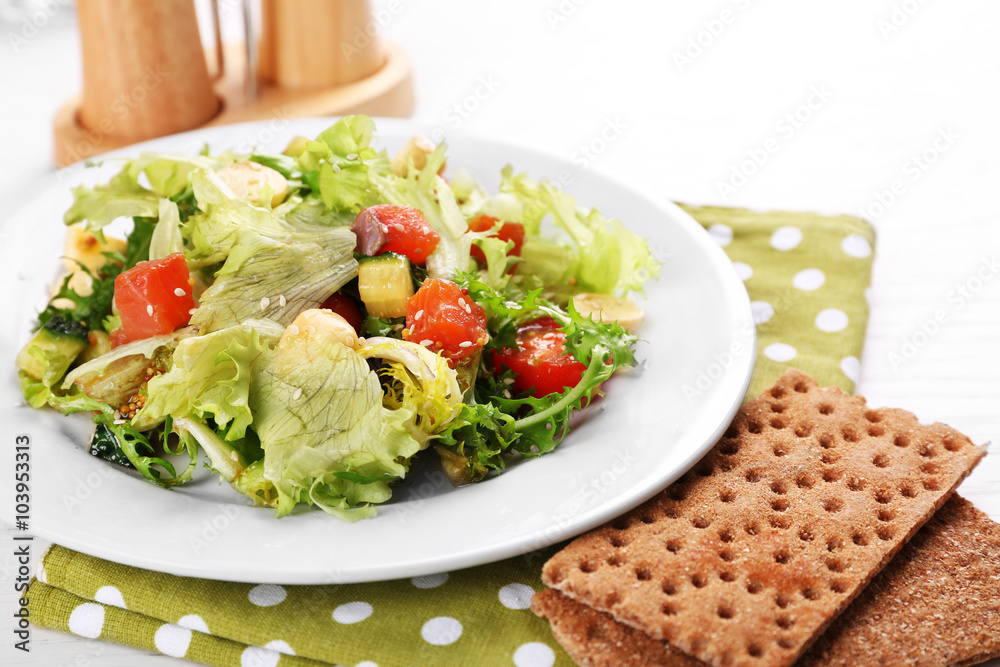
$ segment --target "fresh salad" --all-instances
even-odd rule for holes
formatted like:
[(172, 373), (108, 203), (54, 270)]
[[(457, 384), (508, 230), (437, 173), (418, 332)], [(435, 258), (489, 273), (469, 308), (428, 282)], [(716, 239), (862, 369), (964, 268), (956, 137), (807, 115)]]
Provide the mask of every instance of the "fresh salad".
[[(88, 451), (166, 488), (190, 481), (201, 459), (237, 491), (283, 516), (303, 502), (349, 520), (372, 516), (423, 449), (432, 449), (455, 485), (477, 482), (518, 459), (550, 453), (566, 437), (570, 417), (600, 395), (602, 384), (619, 369), (635, 365), (634, 332), (644, 315), (628, 296), (659, 275), (659, 265), (645, 242), (618, 221), (582, 207), (567, 193), (505, 167), (498, 193), (490, 194), (467, 173), (446, 170), (446, 148), (416, 137), (393, 158), (373, 147), (374, 122), (366, 116), (344, 117), (312, 140), (296, 136), (282, 154), (144, 154), (126, 161), (108, 183), (74, 188), (64, 260), (67, 269), (17, 360), (24, 397), (32, 407), (92, 415), (96, 428)], [(130, 219), (124, 240), (112, 237), (105, 227), (121, 218)]]

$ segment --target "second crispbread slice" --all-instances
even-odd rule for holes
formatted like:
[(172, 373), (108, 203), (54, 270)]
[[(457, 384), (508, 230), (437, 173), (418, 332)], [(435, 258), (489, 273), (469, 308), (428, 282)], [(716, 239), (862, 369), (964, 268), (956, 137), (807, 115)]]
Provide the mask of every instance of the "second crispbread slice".
[(608, 525), (582, 536), (553, 557), (543, 568), (543, 582), (575, 599), (711, 665), (785, 666), (793, 663), (937, 508), (982, 457), (984, 451), (952, 428), (939, 424), (924, 426), (903, 410), (867, 410), (864, 399), (852, 397), (835, 388), (822, 389), (807, 375), (795, 370), (786, 372), (774, 386), (744, 406), (719, 444), (690, 472), (657, 497)]
[[(975, 664), (1000, 655), (1000, 556), (1000, 525), (955, 494), (851, 604), (797, 663), (797, 667), (873, 667), (888, 665), (911, 665), (917, 667), (956, 667)], [(549, 620), (554, 636), (578, 664), (588, 667), (704, 667), (702, 663), (675, 649), (551, 589), (546, 589), (533, 596), (531, 610)]]

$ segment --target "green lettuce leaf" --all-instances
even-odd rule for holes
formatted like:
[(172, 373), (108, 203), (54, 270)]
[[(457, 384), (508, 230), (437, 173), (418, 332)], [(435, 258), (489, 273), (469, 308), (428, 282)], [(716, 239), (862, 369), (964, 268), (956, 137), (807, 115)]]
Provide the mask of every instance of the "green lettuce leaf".
[(344, 117), (325, 130), (313, 141), (306, 141), (305, 149), (297, 158), (298, 165), (303, 172), (303, 180), (319, 194), (325, 206), (332, 211), (357, 211), (366, 206), (371, 198), (372, 185), (369, 177), (372, 170), (387, 171), (388, 160), (370, 146), (375, 130), (374, 122), (366, 115)]
[(103, 242), (103, 228), (116, 219), (122, 217), (157, 217), (159, 210), (159, 195), (141, 186), (130, 172), (130, 166), (128, 162), (119, 173), (110, 179), (108, 183), (90, 187), (81, 185), (72, 189), (74, 202), (64, 216), (65, 225), (69, 225), (85, 221), (87, 229), (93, 232)]
[(357, 354), (366, 359), (380, 359), (387, 363), (377, 372), (387, 383), (383, 404), (390, 409), (405, 409), (411, 411), (412, 416), (407, 425), (414, 437), (424, 446), (433, 435), (444, 430), (457, 413), (462, 400), (462, 394), (455, 371), (444, 358), (417, 344), (386, 337), (372, 337), (358, 343)]
[(254, 364), (271, 344), (275, 343), (284, 329), (270, 322), (266, 327), (256, 328), (248, 324), (234, 326), (206, 335), (187, 338), (179, 343), (173, 354), (173, 366), (169, 372), (151, 378), (147, 385), (147, 396), (145, 406), (132, 420), (133, 426), (157, 423), (167, 417), (179, 418), (190, 417), (201, 420), (211, 417), (219, 427), (226, 427), (226, 440), (242, 439), (253, 420), (249, 405), (250, 381)]
[(357, 261), (353, 258), (354, 236), (348, 229), (325, 229), (325, 243), (303, 242), (283, 243), (249, 232), (238, 235), (241, 240), (237, 252), (231, 253), (214, 283), (202, 295), (199, 306), (190, 322), (204, 334), (236, 325), (253, 318), (267, 318), (286, 326), (301, 312), (318, 306), (357, 274)]
[(155, 260), (161, 259), (175, 253), (184, 251), (184, 242), (181, 231), (181, 221), (178, 205), (169, 199), (160, 199), (158, 219), (151, 235), (149, 246), (148, 260)]
[(213, 172), (232, 160), (215, 158), (205, 155), (193, 155), (147, 152), (128, 163), (127, 167), (130, 180), (138, 182), (140, 175), (144, 173), (152, 191), (161, 197), (168, 198), (175, 197), (184, 191), (191, 183), (192, 174), (197, 170)]
[(572, 282), (575, 290), (611, 294), (622, 294), (632, 291), (641, 292), (646, 281), (658, 277), (660, 264), (645, 241), (617, 220), (606, 218), (595, 209), (587, 211), (579, 207), (575, 198), (545, 182), (535, 182), (523, 174), (515, 175), (509, 166), (502, 171), (501, 191), (515, 195), (522, 203), (524, 212), (521, 221), (530, 239), (542, 232), (542, 222), (547, 216), (572, 239), (572, 261), (565, 266), (565, 256), (555, 251), (554, 247), (532, 241), (525, 244), (520, 271), (545, 276), (548, 282)]
[[(265, 452), (264, 476), (274, 484), (278, 494), (278, 516), (286, 515), (298, 502), (314, 503), (329, 512), (351, 520), (371, 514), (372, 510), (359, 512), (353, 509), (367, 504), (385, 502), (391, 495), (388, 480), (403, 477), (408, 468), (408, 459), (421, 448), (405, 426), (411, 415), (407, 409), (389, 410), (382, 405), (383, 394), (378, 378), (362, 357), (329, 336), (291, 336), (280, 342), (268, 363), (260, 365), (252, 384), (250, 406), (255, 416), (254, 426)], [(337, 474), (353, 473), (374, 481), (362, 484)]]
[(149, 359), (156, 357), (158, 352), (162, 353), (162, 349), (169, 350), (175, 347), (177, 341), (193, 335), (194, 331), (188, 327), (171, 333), (139, 340), (114, 348), (109, 352), (79, 366), (70, 372), (63, 380), (62, 389), (68, 389), (74, 383), (78, 381), (82, 383), (105, 372), (113, 362), (130, 357), (139, 356)]

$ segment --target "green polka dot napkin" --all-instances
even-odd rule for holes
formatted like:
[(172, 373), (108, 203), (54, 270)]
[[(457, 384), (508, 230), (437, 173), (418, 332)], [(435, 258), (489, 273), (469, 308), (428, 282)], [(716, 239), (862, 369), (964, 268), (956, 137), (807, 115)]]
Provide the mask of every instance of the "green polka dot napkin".
[[(316, 586), (253, 585), (177, 577), (113, 563), (55, 546), (47, 553), (28, 593), (32, 621), (37, 625), (212, 665), (254, 667), (461, 665), (539, 667), (573, 664), (551, 636), (547, 622), (534, 616), (529, 607), (531, 594), (540, 588), (540, 567), (557, 547), (466, 570), (401, 580), (360, 584)], [(787, 367), (795, 366), (813, 375), (821, 384), (837, 384), (852, 392), (857, 377), (867, 318), (865, 291), (869, 284), (874, 241), (872, 229), (860, 219), (785, 212), (762, 213), (730, 208), (686, 207), (727, 252), (749, 292), (758, 329), (758, 360), (750, 390), (752, 396), (771, 384)]]

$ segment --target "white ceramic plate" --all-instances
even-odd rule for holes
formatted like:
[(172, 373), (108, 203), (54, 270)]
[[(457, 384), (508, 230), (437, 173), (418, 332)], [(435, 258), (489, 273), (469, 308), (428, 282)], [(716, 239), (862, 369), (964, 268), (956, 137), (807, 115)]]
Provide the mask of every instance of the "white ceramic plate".
[[(31, 532), (77, 550), (119, 562), (174, 574), (247, 582), (294, 583), (357, 582), (415, 576), (485, 563), (529, 552), (586, 531), (643, 502), (682, 474), (717, 440), (743, 398), (754, 362), (754, 330), (747, 294), (725, 255), (693, 220), (673, 204), (653, 200), (610, 178), (574, 167), (568, 161), (500, 141), (458, 135), (450, 140), (449, 164), (466, 168), (494, 190), (505, 163), (560, 184), (584, 203), (619, 218), (648, 239), (663, 264), (661, 280), (648, 286), (639, 356), (642, 368), (615, 377), (607, 386), (608, 393), (553, 454), (511, 467), (503, 475), (469, 487), (452, 489), (433, 462), (419, 465), (374, 519), (348, 524), (315, 510), (275, 519), (270, 509), (248, 507), (242, 497), (204, 472), (188, 486), (168, 491), (131, 476), (87, 454), (90, 420), (69, 418), (23, 406), (13, 363), (57, 273), (64, 232), (61, 216), (71, 202), (70, 186), (106, 178), (114, 171), (74, 168), (55, 174), (42, 192), (0, 225), (0, 276), (4, 284), (0, 330), (0, 430), (4, 454), (0, 459), (0, 497), (13, 499), (14, 438), (23, 433), (31, 438)], [(274, 121), (212, 128), (147, 142), (115, 153), (132, 157), (144, 150), (195, 152), (208, 142), (213, 152), (233, 147), (247, 152), (253, 144), (278, 152), (294, 134), (314, 136), (333, 121), (309, 118), (288, 123)], [(378, 142), (393, 152), (419, 127), (408, 121), (378, 119)]]

